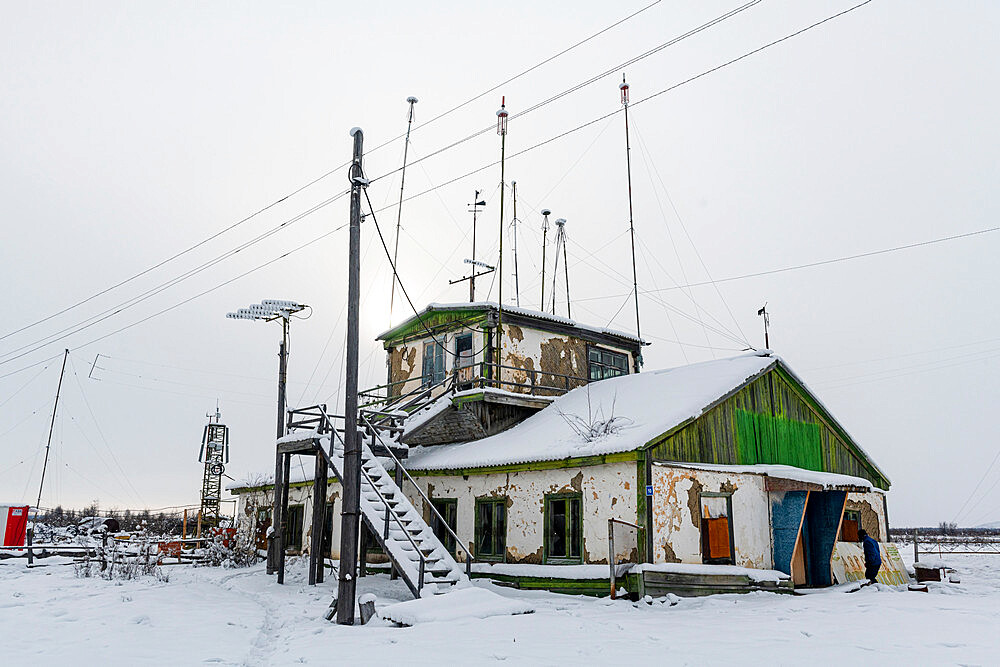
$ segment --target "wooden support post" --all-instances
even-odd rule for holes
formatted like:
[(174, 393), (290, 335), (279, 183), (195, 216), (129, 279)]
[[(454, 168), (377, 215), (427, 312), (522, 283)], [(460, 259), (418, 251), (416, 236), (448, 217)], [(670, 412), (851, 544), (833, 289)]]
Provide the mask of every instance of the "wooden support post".
[(182, 534), (182, 539), (187, 539), (186, 531), (187, 525), (188, 509), (185, 508), (183, 511)]
[(34, 560), (33, 555), (32, 542), (33, 544), (33, 532), (34, 530), (33, 525), (26, 532), (26, 536), (28, 560), (28, 564), (32, 565)]
[(203, 510), (199, 509), (197, 517), (196, 539), (200, 540), (202, 536), (202, 511)]
[(282, 455), (282, 469), (280, 499), (279, 507), (280, 511), (281, 524), (279, 528), (279, 532), (275, 535), (275, 540), (277, 551), (277, 560), (276, 564), (277, 574), (277, 584), (284, 584), (285, 564), (285, 553), (286, 549), (285, 538), (287, 533), (288, 497), (289, 493), (290, 455), (286, 453)]
[(918, 529), (915, 528), (913, 532), (913, 538), (914, 546), (913, 544), (914, 554), (914, 563), (919, 562), (918, 532)]
[(314, 478), (312, 493), (312, 504), (313, 510), (311, 535), (309, 585), (313, 585), (322, 580), (324, 559), (322, 551), (323, 533), (325, 527), (326, 487), (327, 466), (326, 461), (318, 452), (315, 458)]
[(363, 577), (367, 576), (367, 553), (369, 548), (371, 535), (366, 523), (362, 522), (360, 536), (359, 561), (359, 566), (358, 577)]

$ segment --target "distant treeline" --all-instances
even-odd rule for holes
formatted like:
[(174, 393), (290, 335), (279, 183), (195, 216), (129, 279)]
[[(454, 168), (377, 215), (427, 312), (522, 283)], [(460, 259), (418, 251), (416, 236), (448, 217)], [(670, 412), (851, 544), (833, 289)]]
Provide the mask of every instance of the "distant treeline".
[[(147, 510), (114, 509), (100, 510), (95, 504), (81, 509), (65, 509), (59, 506), (39, 512), (38, 522), (53, 527), (65, 527), (76, 526), (86, 517), (101, 517), (117, 519), (121, 531), (138, 531), (144, 526), (147, 531), (158, 534), (181, 534), (183, 519), (183, 512), (164, 512), (154, 513)], [(193, 517), (189, 511), (188, 530), (192, 530), (197, 520), (196, 510)]]
[(912, 538), (915, 529), (921, 537), (940, 537), (951, 536), (974, 537), (985, 537), (1000, 536), (1000, 528), (978, 528), (958, 527), (954, 524), (949, 523), (936, 526), (920, 527), (892, 527), (889, 531), (891, 539)]

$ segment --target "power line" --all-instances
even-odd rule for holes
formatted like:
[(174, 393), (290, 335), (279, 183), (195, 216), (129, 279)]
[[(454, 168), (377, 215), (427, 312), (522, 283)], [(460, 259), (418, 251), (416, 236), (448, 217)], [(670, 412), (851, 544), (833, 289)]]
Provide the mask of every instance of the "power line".
[[(346, 190), (294, 216), (251, 240), (225, 252), (193, 269), (160, 284), (137, 296), (109, 308), (81, 322), (27, 344), (4, 353), (8, 358), (0, 361), (1, 365), (22, 357), (50, 344), (89, 328), (122, 312), (211, 267), (253, 245), (260, 242), (321, 209), (333, 203), (347, 194)], [(9, 356), (16, 352), (23, 352), (20, 354)]]
[[(710, 28), (760, 3), (763, 0), (752, 0), (744, 4), (663, 43), (641, 54), (607, 69), (552, 96), (511, 115), (509, 120), (515, 120), (588, 86), (629, 66)], [(425, 161), (493, 130), (495, 126), (491, 125), (444, 146), (410, 163), (412, 165)], [(372, 179), (372, 183), (401, 171), (401, 166)], [(499, 85), (488, 92), (498, 90)], [(404, 202), (410, 200), (407, 198), (402, 200)]]
[[(350, 162), (346, 162), (328, 171), (252, 213), (179, 252), (127, 278), (43, 318), (0, 336), (0, 341), (4, 339), (48, 321), (129, 283), (187, 254), (255, 218), (328, 177), (343, 168), (349, 166)], [(543, 66), (635, 17), (663, 1), (656, 0), (651, 3), (579, 41), (487, 90), (474, 96), (417, 126), (414, 131), (418, 130), (453, 113), (458, 110)], [(370, 154), (405, 137), (405, 133), (377, 145), (367, 152)]]
[[(651, 290), (641, 290), (639, 294), (646, 294), (654, 292), (662, 292), (734, 281), (782, 273), (807, 268), (832, 264), (891, 253), (984, 234), (1000, 231), (1000, 227), (993, 227), (980, 230), (924, 241), (824, 260), (723, 278)], [(580, 299), (576, 301), (584, 301), (623, 298), (624, 294), (609, 295)]]

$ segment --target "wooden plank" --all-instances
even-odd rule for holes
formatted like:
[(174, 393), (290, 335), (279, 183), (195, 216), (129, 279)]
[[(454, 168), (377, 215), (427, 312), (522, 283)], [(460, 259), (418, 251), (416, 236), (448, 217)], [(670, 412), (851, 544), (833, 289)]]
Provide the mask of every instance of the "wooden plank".
[(704, 585), (737, 586), (747, 586), (752, 582), (747, 575), (698, 574), (649, 571), (644, 571), (643, 576), (646, 585), (663, 584)]

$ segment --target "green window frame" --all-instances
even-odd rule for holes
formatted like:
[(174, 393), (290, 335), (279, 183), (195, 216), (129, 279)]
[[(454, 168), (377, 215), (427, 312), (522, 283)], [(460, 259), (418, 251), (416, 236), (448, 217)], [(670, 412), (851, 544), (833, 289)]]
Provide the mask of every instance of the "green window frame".
[(284, 546), (286, 551), (290, 550), (298, 552), (302, 550), (304, 511), (304, 506), (300, 504), (288, 506), (287, 525), (287, 535), (284, 541)]
[[(457, 498), (434, 498), (430, 500), (434, 507), (446, 521), (452, 532), (457, 533)], [(450, 553), (454, 555), (456, 551), (456, 546), (454, 537), (445, 529), (436, 513), (430, 511), (430, 525), (435, 535)]]
[(508, 499), (504, 497), (482, 497), (476, 499), (475, 512), (475, 536), (476, 558), (485, 561), (504, 562), (506, 549), (506, 531), (507, 507)]
[(580, 564), (583, 560), (583, 498), (581, 493), (547, 494), (544, 499), (544, 524), (543, 559), (546, 564)]
[(627, 354), (593, 346), (588, 346), (588, 371), (590, 380), (595, 381), (629, 374)]
[(445, 375), (444, 345), (435, 341), (424, 343), (422, 365), (422, 386), (429, 386), (442, 381)]

